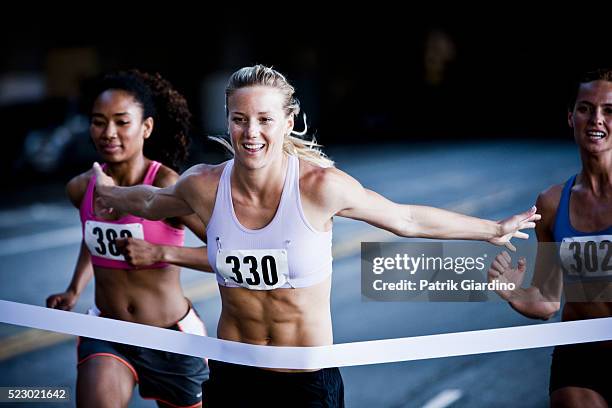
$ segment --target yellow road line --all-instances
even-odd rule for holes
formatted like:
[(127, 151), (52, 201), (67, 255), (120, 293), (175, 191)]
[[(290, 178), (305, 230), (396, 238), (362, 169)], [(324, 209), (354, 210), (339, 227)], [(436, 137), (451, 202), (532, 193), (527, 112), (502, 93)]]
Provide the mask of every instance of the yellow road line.
[(74, 338), (74, 336), (53, 332), (32, 329), (28, 329), (20, 333), (4, 339), (0, 343), (0, 361), (4, 360), (32, 351), (57, 344)]

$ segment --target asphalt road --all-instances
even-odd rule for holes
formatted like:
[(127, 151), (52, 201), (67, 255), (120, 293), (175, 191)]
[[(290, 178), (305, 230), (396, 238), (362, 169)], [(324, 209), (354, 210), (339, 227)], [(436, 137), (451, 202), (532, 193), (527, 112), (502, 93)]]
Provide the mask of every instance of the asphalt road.
[[(334, 149), (330, 152), (338, 167), (357, 178), (363, 185), (399, 202), (437, 206), (494, 220), (527, 209), (534, 203), (538, 193), (553, 183), (560, 183), (579, 170), (579, 160), (574, 145), (548, 142), (476, 142), (450, 145), (446, 143)], [(342, 368), (348, 407), (545, 407), (548, 403), (548, 376), (551, 348)], [(542, 323), (521, 317), (502, 302), (373, 302), (362, 299), (360, 284), (360, 241), (400, 240), (363, 223), (337, 218), (334, 227), (334, 268), (332, 296), (332, 313), (336, 343), (424, 335)], [(46, 295), (64, 290), (70, 279), (80, 243), (78, 213), (65, 201), (44, 201), (0, 211), (0, 299), (43, 306)], [(76, 375), (75, 338), (4, 324), (0, 324), (0, 386), (69, 386), (74, 390)], [(185, 269), (182, 279), (185, 289), (204, 319), (209, 333), (214, 336), (220, 309), (218, 293), (213, 276)], [(91, 283), (74, 310), (83, 312), (92, 304), (93, 292)], [(134, 396), (130, 407), (154, 407), (154, 403)], [(198, 245), (197, 239), (190, 235), (187, 244)], [(50, 407), (55, 405), (47, 403), (39, 406)]]

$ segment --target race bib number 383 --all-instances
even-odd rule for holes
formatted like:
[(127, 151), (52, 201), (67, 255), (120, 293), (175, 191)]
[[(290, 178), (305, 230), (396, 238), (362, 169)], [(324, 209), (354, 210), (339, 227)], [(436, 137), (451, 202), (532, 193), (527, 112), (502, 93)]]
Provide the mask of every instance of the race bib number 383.
[(260, 249), (238, 250), (223, 250), (219, 249), (217, 254), (216, 263), (217, 270), (222, 277), (228, 282), (232, 282), (243, 287), (254, 290), (272, 290), (283, 286), (287, 281), (289, 274), (287, 252), (285, 249)]
[(564, 238), (560, 248), (560, 255), (563, 266), (567, 273), (571, 276), (584, 278), (612, 276), (612, 235), (604, 235), (600, 236), (592, 236), (572, 237)]
[(125, 261), (124, 256), (120, 253), (119, 249), (116, 245), (116, 238), (126, 238), (131, 237), (140, 239), (144, 239), (143, 225), (139, 223), (125, 224), (115, 224), (88, 220), (85, 224), (85, 242), (89, 250), (92, 255), (113, 260)]

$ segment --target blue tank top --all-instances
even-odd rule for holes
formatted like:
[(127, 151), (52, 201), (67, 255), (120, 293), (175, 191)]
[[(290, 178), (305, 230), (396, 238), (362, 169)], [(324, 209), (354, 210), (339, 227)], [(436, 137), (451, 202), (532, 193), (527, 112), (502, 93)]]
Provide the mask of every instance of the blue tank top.
[(556, 214), (553, 229), (553, 237), (560, 247), (559, 252), (564, 271), (564, 280), (572, 282), (599, 280), (612, 280), (612, 226), (600, 231), (592, 232), (577, 231), (570, 223), (570, 201), (571, 191), (576, 179), (575, 174), (567, 180), (564, 186)]

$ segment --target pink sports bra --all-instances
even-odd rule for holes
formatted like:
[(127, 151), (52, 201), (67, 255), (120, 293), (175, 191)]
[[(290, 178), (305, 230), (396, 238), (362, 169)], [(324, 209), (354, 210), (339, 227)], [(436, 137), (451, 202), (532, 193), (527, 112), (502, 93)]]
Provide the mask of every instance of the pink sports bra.
[[(106, 220), (98, 217), (94, 214), (93, 207), (94, 191), (96, 178), (93, 174), (88, 184), (86, 192), (80, 207), (80, 216), (82, 224), (83, 238), (90, 252), (93, 265), (101, 267), (117, 269), (136, 269), (128, 264), (116, 245), (116, 238), (132, 237), (142, 239), (150, 243), (163, 245), (182, 246), (184, 242), (184, 230), (172, 227), (162, 221), (153, 221), (131, 215), (127, 215), (118, 220)], [(152, 185), (161, 164), (153, 160), (148, 169), (142, 184), (147, 185)], [(169, 265), (166, 263), (156, 263), (145, 268), (162, 268)], [(106, 168), (105, 163), (102, 168)]]

